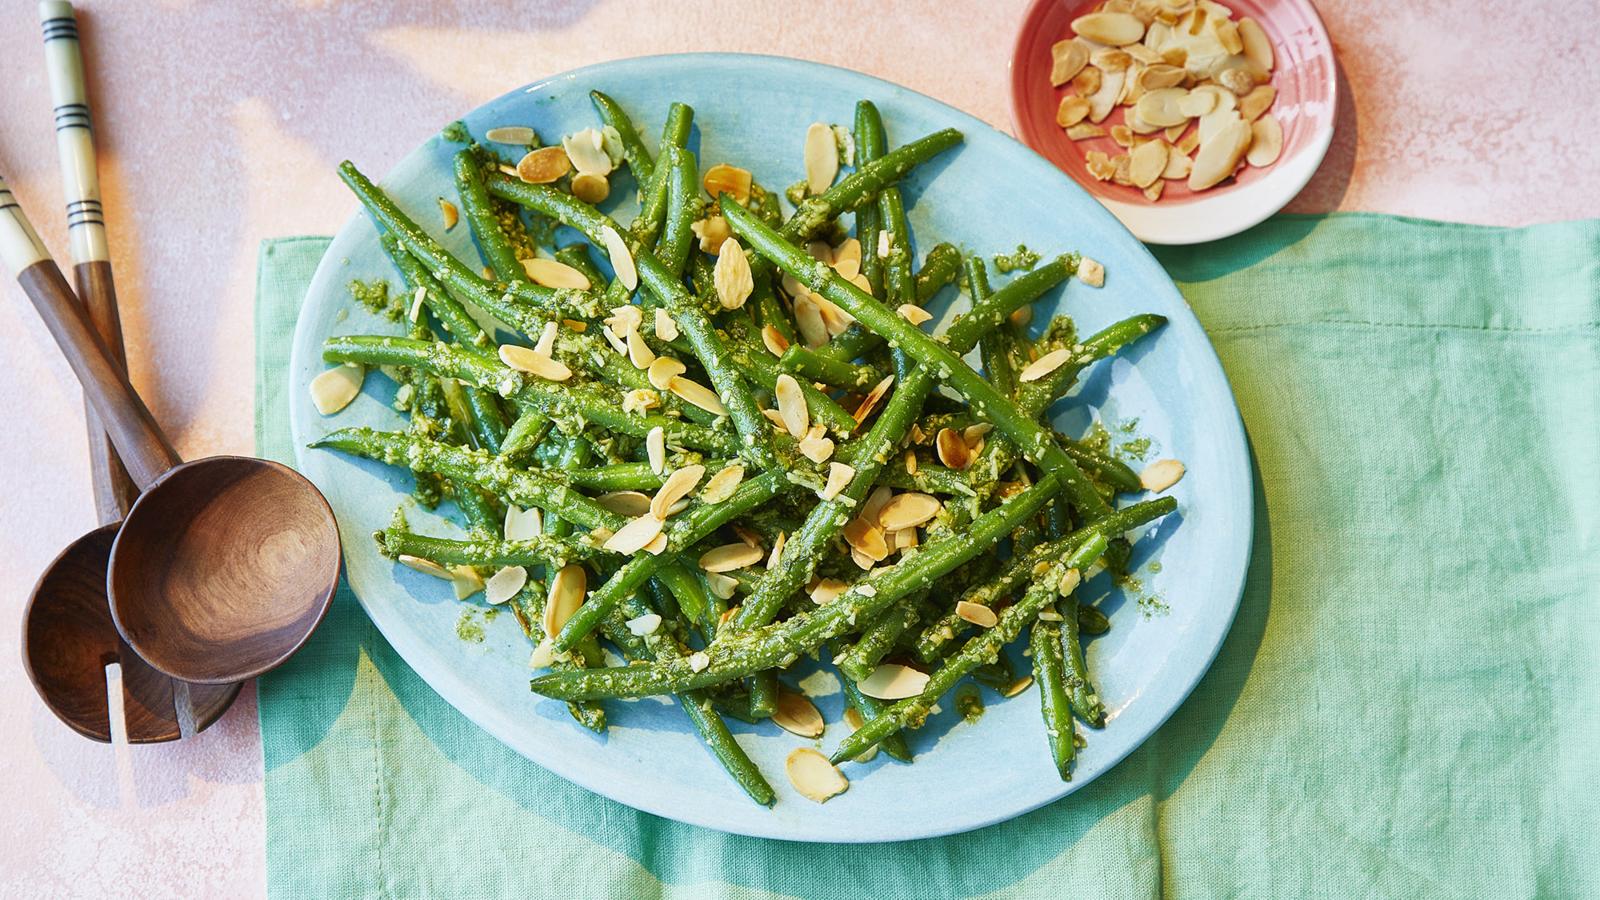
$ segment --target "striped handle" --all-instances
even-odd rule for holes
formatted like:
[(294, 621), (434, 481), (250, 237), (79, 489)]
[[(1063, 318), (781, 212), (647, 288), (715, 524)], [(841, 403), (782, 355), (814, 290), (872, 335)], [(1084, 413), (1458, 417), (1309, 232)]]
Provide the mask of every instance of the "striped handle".
[(44, 42), (46, 66), (51, 89), (60, 162), (66, 194), (70, 249), (74, 263), (105, 261), (109, 258), (96, 160), (90, 125), (84, 73), (75, 12), (70, 2), (46, 0), (39, 7)]
[(36, 263), (47, 258), (48, 254), (40, 239), (21, 209), (4, 178), (0, 176), (0, 260), (15, 276)]

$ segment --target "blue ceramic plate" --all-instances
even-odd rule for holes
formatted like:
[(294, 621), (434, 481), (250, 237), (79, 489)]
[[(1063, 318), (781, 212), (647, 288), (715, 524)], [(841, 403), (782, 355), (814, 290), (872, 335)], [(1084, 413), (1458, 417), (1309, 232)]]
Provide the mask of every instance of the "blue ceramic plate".
[[(735, 833), (808, 841), (880, 842), (949, 834), (1000, 822), (1070, 794), (1121, 760), (1167, 719), (1201, 678), (1220, 646), (1238, 605), (1251, 539), (1250, 467), (1240, 419), (1223, 372), (1205, 335), (1166, 273), (1121, 224), (1062, 173), (1019, 143), (969, 116), (908, 89), (845, 70), (781, 58), (715, 54), (653, 57), (600, 64), (518, 89), (466, 115), (464, 122), (475, 137), (494, 125), (530, 125), (550, 139), (597, 123), (587, 92), (600, 88), (620, 100), (652, 142), (670, 100), (686, 101), (697, 111), (694, 144), (704, 167), (727, 160), (751, 169), (760, 183), (779, 189), (801, 179), (803, 134), (812, 121), (851, 123), (856, 100), (869, 97), (881, 108), (893, 143), (952, 126), (965, 132), (965, 145), (917, 171), (904, 185), (920, 252), (940, 240), (994, 254), (1025, 244), (1047, 254), (1076, 249), (1104, 263), (1109, 275), (1100, 291), (1075, 282), (1042, 301), (1037, 312), (1070, 311), (1084, 334), (1140, 310), (1165, 314), (1171, 323), (1128, 355), (1098, 367), (1057, 415), (1067, 431), (1082, 431), (1098, 417), (1119, 440), (1138, 434), (1151, 440), (1150, 459), (1175, 456), (1188, 464), (1188, 476), (1173, 490), (1182, 507), (1139, 543), (1141, 591), (1127, 593), (1093, 581), (1086, 590), (1110, 615), (1115, 627), (1089, 645), (1089, 661), (1111, 715), (1105, 730), (1089, 733), (1071, 783), (1059, 780), (1048, 756), (1035, 688), (1007, 701), (986, 692), (987, 712), (973, 725), (959, 720), (950, 701), (911, 739), (918, 761), (909, 767), (886, 759), (844, 766), (850, 790), (820, 806), (799, 796), (785, 778), (783, 758), (803, 741), (770, 725), (732, 727), (779, 794), (771, 810), (753, 805), (708, 756), (676, 707), (662, 699), (609, 703), (611, 727), (603, 738), (574, 725), (563, 705), (529, 693), (528, 645), (509, 614), (489, 621), (481, 643), (457, 637), (462, 608), (446, 584), (380, 558), (371, 539), (412, 487), (408, 474), (334, 453), (300, 449), (298, 465), (327, 495), (343, 529), (349, 582), (368, 613), (405, 661), (464, 715), (531, 760), (602, 795), (661, 816)], [(325, 335), (396, 332), (352, 302), (346, 286), (352, 278), (397, 278), (367, 217), (358, 213), (337, 235), (314, 278), (297, 329), (290, 376), (294, 438), (300, 446), (341, 425), (399, 428), (389, 380), (374, 374), (352, 406), (332, 417), (319, 417), (309, 401), (307, 383), (324, 368), (318, 350)], [(450, 146), (433, 136), (389, 173), (382, 184), (417, 221), (439, 227), (438, 196), (453, 196)], [(830, 750), (846, 732), (838, 684), (831, 675), (808, 670), (802, 682), (830, 724), (819, 746)], [(625, 174), (615, 180), (609, 210), (625, 221), (633, 214), (633, 184)], [(461, 258), (477, 259), (465, 224), (440, 237)], [(448, 520), (413, 510), (412, 524), (425, 533), (456, 534)], [(948, 288), (932, 307), (945, 320), (966, 302)]]

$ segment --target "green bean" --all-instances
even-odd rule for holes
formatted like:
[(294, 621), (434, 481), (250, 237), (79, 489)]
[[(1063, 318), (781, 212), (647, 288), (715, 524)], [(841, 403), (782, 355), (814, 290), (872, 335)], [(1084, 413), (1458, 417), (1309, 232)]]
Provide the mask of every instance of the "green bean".
[(1059, 624), (1040, 619), (1033, 623), (1029, 637), (1031, 660), (1034, 680), (1040, 691), (1041, 711), (1052, 759), (1062, 780), (1069, 781), (1075, 753), (1075, 731), (1070, 703), (1065, 686), (1065, 666), (1063, 656), (1062, 630)]
[(482, 327), (416, 257), (406, 250), (394, 233), (386, 230), (380, 234), (380, 240), (413, 292), (420, 286), (424, 291), (424, 304), (444, 326), (445, 330), (460, 343), (482, 347), (492, 342)]
[(733, 231), (747, 239), (755, 251), (773, 260), (780, 268), (844, 309), (865, 326), (883, 336), (921, 364), (933, 369), (968, 400), (978, 414), (988, 419), (1022, 450), (1023, 454), (1047, 473), (1059, 475), (1071, 501), (1092, 519), (1105, 515), (1109, 507), (1090, 481), (1035, 420), (1021, 412), (1010, 398), (1003, 396), (947, 346), (937, 342), (890, 309), (786, 241), (752, 215), (733, 203), (722, 203), (722, 210)]
[(1099, 635), (1108, 632), (1111, 626), (1109, 618), (1100, 610), (1092, 605), (1080, 604), (1077, 609), (1077, 618), (1081, 634), (1092, 635)]
[[(1033, 570), (1038, 564), (1068, 553), (1091, 529), (1104, 534), (1110, 539), (1115, 539), (1131, 530), (1168, 514), (1176, 509), (1176, 501), (1169, 496), (1154, 500), (1137, 503), (1116, 511), (1090, 526), (1058, 539), (1042, 543), (1026, 553), (1012, 557), (995, 578), (962, 594), (959, 601), (985, 606), (992, 606), (1029, 581)], [(942, 657), (947, 644), (967, 629), (967, 623), (952, 611), (926, 628), (917, 641), (916, 654), (924, 663), (931, 663)]]
[(792, 486), (780, 471), (772, 471), (742, 482), (732, 495), (719, 503), (697, 505), (672, 518), (663, 532), (667, 538), (668, 549), (659, 554), (645, 553), (634, 556), (600, 587), (594, 590), (568, 621), (554, 641), (558, 649), (569, 649), (596, 627), (613, 606), (634, 593), (661, 567), (674, 561), (679, 554), (726, 523), (770, 500), (781, 491)]
[(871, 366), (833, 360), (799, 343), (790, 345), (779, 359), (779, 365), (785, 370), (799, 377), (812, 381), (820, 381), (830, 386), (859, 393), (869, 389), (883, 379), (889, 373)]
[(525, 409), (509, 427), (501, 446), (499, 455), (505, 459), (515, 459), (532, 450), (548, 435), (551, 425), (549, 418), (537, 410)]
[(1090, 678), (1081, 644), (1079, 618), (1075, 615), (1064, 616), (1061, 628), (1065, 651), (1066, 674), (1064, 680), (1065, 686), (1069, 693), (1072, 708), (1086, 723), (1095, 728), (1102, 728), (1105, 723), (1105, 712), (1104, 707)]
[(887, 465), (877, 482), (899, 490), (908, 490), (966, 498), (976, 496), (964, 472), (933, 464), (919, 463), (915, 473), (907, 473), (902, 465)]
[(741, 446), (736, 438), (727, 433), (668, 416), (631, 414), (622, 410), (620, 399), (595, 384), (556, 383), (518, 373), (481, 354), (467, 351), (457, 346), (382, 336), (346, 336), (327, 339), (324, 345), (324, 359), (331, 362), (355, 362), (415, 367), (443, 377), (457, 378), (488, 390), (493, 390), (535, 408), (561, 423), (563, 419), (597, 424), (612, 431), (645, 437), (652, 428), (661, 427), (669, 443), (722, 454), (735, 453)]
[(1034, 514), (1061, 489), (1057, 476), (1047, 475), (1039, 483), (976, 519), (965, 532), (906, 551), (896, 565), (876, 569), (832, 601), (810, 613), (801, 613), (784, 621), (713, 641), (704, 650), (682, 661), (547, 675), (532, 680), (533, 691), (558, 699), (601, 699), (609, 697), (642, 696), (698, 689), (740, 678), (776, 666), (787, 666), (798, 657), (847, 632), (855, 622), (868, 620), (901, 598), (922, 589), (990, 547), (1023, 519)]
[[(923, 306), (940, 290), (952, 281), (961, 266), (961, 254), (952, 244), (940, 243), (930, 250), (915, 278), (917, 296), (916, 305)], [(883, 344), (883, 339), (856, 323), (815, 352), (837, 361), (852, 361)], [(866, 211), (864, 206), (857, 214)], [(880, 292), (875, 289), (874, 297)], [(863, 246), (864, 261), (866, 250)]]
[[(840, 679), (846, 703), (860, 714), (864, 722), (882, 714), (887, 707), (884, 702), (861, 693), (859, 687), (854, 680), (847, 677)], [(908, 763), (913, 761), (913, 756), (903, 733), (896, 732), (882, 739), (879, 744), (882, 750), (892, 758)]]
[(680, 705), (689, 715), (694, 726), (708, 749), (735, 781), (754, 800), (764, 806), (770, 806), (775, 800), (775, 795), (770, 785), (754, 763), (738, 744), (717, 712), (713, 701), (698, 692), (677, 695)]
[(558, 569), (568, 561), (583, 561), (602, 557), (604, 552), (595, 546), (546, 534), (523, 540), (487, 539), (457, 540), (419, 535), (391, 525), (389, 529), (375, 534), (382, 555), (394, 558), (404, 555), (419, 557), (444, 565), (468, 565), (476, 567), (543, 566), (556, 559)]
[(955, 129), (944, 129), (897, 148), (863, 165), (819, 195), (810, 197), (801, 202), (792, 216), (782, 227), (781, 232), (787, 240), (807, 240), (838, 215), (851, 210), (889, 185), (896, 183), (917, 166), (936, 155), (961, 143), (963, 135)]
[(461, 205), (461, 215), (467, 222), (485, 262), (499, 280), (507, 283), (528, 282), (526, 272), (501, 227), (494, 201), (487, 192), (483, 178), (484, 162), (481, 149), (469, 147), (456, 152), (453, 163), (454, 178)]
[[(727, 322), (730, 358), (750, 382), (775, 394), (777, 378), (785, 371), (780, 360), (772, 356), (749, 330), (749, 324), (739, 316), (729, 316)], [(841, 437), (850, 437), (858, 426), (851, 414), (843, 409), (832, 397), (817, 388), (807, 379), (799, 379), (798, 383), (805, 398), (811, 418), (828, 426), (829, 430)]]
[[(546, 636), (543, 630), (543, 610), (546, 600), (542, 585), (531, 579), (510, 603), (514, 616), (520, 610), (519, 621), (530, 640), (537, 646)], [(563, 671), (602, 666), (604, 658), (597, 643), (591, 640), (576, 651), (554, 662), (552, 668)], [(568, 702), (569, 713), (583, 726), (597, 733), (604, 733), (607, 723), (604, 705), (597, 701)]]
[(1055, 599), (1062, 576), (1070, 569), (1085, 569), (1103, 554), (1107, 546), (1105, 535), (1094, 533), (1070, 557), (1052, 563), (1043, 577), (1034, 582), (1021, 599), (1000, 615), (998, 623), (972, 639), (965, 647), (931, 675), (923, 691), (916, 696), (896, 702), (893, 706), (846, 737), (831, 759), (835, 763), (853, 759), (900, 728), (920, 726), (937, 700), (963, 677), (979, 665), (996, 661), (1004, 645), (1015, 639), (1043, 608)]
[(902, 634), (913, 625), (917, 617), (917, 609), (910, 604), (902, 603), (887, 610), (866, 627), (857, 641), (834, 658), (834, 662), (847, 677), (859, 681), (865, 679), (892, 650)]
[(600, 305), (595, 296), (583, 291), (551, 289), (526, 283), (492, 284), (482, 279), (403, 213), (384, 192), (347, 161), (340, 164), (339, 174), (379, 224), (395, 234), (400, 243), (450, 289), (490, 314), (528, 334), (538, 333), (539, 314), (586, 318), (599, 316)]
[[(877, 255), (878, 234), (883, 224), (876, 203), (868, 202), (859, 206), (856, 212), (856, 234), (861, 247), (861, 272), (866, 276), (873, 296), (883, 296), (884, 276), (881, 258)], [(886, 141), (882, 128), (881, 118), (871, 101), (861, 100), (856, 104), (854, 130), (857, 165), (862, 166), (882, 156), (886, 149)]]
[[(1016, 394), (1016, 374), (1011, 361), (1012, 340), (1006, 329), (997, 329), (985, 335), (979, 342), (980, 358), (985, 373), (1000, 392), (1009, 395)], [(974, 304), (990, 293), (986, 262), (981, 254), (974, 254), (966, 259), (966, 268), (968, 292)]]
[(681, 279), (688, 255), (696, 240), (691, 227), (696, 220), (699, 204), (699, 187), (694, 156), (683, 148), (669, 146), (663, 148), (662, 164), (667, 180), (667, 207), (664, 228), (653, 254), (673, 279)]
[(1139, 314), (1112, 324), (1084, 341), (1074, 358), (1042, 379), (1022, 386), (1019, 402), (1024, 409), (1042, 412), (1056, 399), (1065, 393), (1075, 382), (1079, 373), (1090, 363), (1113, 355), (1129, 344), (1148, 334), (1166, 322), (1166, 317), (1155, 314)]
[[(641, 181), (641, 211), (629, 227), (630, 249), (654, 247), (664, 221), (667, 202), (667, 178), (664, 169), (656, 167), (647, 183)], [(693, 111), (686, 104), (674, 102), (669, 109), (661, 138), (661, 146), (685, 147), (692, 127)]]
[(643, 143), (631, 119), (612, 98), (598, 90), (590, 90), (590, 98), (602, 121), (616, 130), (624, 157), (637, 182), (642, 186), (651, 178), (654, 166), (650, 153)]

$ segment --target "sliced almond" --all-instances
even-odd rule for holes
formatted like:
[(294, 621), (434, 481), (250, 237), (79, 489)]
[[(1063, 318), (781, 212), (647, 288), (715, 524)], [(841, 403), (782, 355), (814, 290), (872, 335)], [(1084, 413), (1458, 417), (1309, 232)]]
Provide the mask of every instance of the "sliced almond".
[[(1112, 158), (1113, 169), (1112, 182), (1125, 186), (1131, 186), (1130, 167), (1130, 159), (1128, 154), (1120, 154)], [(1129, 116), (1133, 116), (1130, 111)]]
[(894, 496), (893, 490), (886, 485), (878, 485), (870, 492), (861, 505), (857, 517), (867, 523), (875, 525), (879, 524), (879, 516), (882, 510)]
[(916, 475), (918, 467), (918, 462), (916, 454), (914, 450), (908, 448), (904, 454), (904, 467), (907, 474), (912, 476)]
[(1207, 112), (1199, 115), (1207, 115), (1221, 111), (1231, 111), (1236, 109), (1239, 99), (1237, 95), (1219, 85), (1207, 83), (1196, 86), (1189, 91), (1191, 95), (1200, 94), (1209, 95), (1213, 101), (1213, 107)]
[(1158, 200), (1163, 192), (1166, 182), (1158, 180), (1150, 185), (1143, 188), (1142, 192), (1147, 200), (1154, 202)]
[(626, 343), (616, 335), (611, 326), (607, 325), (601, 328), (601, 334), (609, 345), (620, 355), (626, 356), (627, 352)]
[(964, 470), (971, 462), (970, 450), (958, 431), (948, 428), (943, 428), (938, 433), (935, 440), (936, 455), (945, 466), (958, 470)]
[(1268, 84), (1255, 86), (1249, 93), (1238, 99), (1238, 111), (1241, 117), (1248, 122), (1254, 122), (1271, 106), (1276, 97), (1276, 89)]
[(552, 356), (559, 330), (559, 326), (555, 321), (546, 322), (533, 349), (535, 353), (546, 356)]
[(831, 439), (818, 435), (809, 434), (797, 443), (801, 454), (813, 462), (819, 464), (826, 461), (833, 455), (835, 444)]
[(732, 495), (744, 478), (745, 470), (744, 465), (737, 463), (730, 463), (711, 477), (701, 495), (701, 502), (708, 504), (716, 504), (722, 502)]
[(686, 365), (675, 357), (661, 356), (653, 360), (647, 367), (647, 377), (651, 385), (659, 390), (671, 390), (671, 379), (686, 372)]
[(1163, 128), (1187, 122), (1188, 116), (1181, 111), (1179, 104), (1187, 92), (1181, 88), (1162, 88), (1150, 91), (1141, 97), (1135, 108), (1141, 121), (1158, 128)]
[(1197, 117), (1207, 115), (1215, 109), (1217, 104), (1217, 94), (1212, 91), (1190, 90), (1177, 100), (1177, 110), (1187, 118)]
[(521, 566), (507, 566), (498, 570), (484, 582), (485, 598), (489, 603), (497, 605), (509, 601), (525, 586), (528, 580), (527, 570)]
[(1071, 22), (1071, 29), (1076, 35), (1101, 44), (1116, 46), (1137, 42), (1144, 36), (1145, 26), (1136, 16), (1127, 13), (1099, 12), (1078, 17)]
[(765, 568), (770, 571), (776, 568), (781, 560), (782, 552), (786, 543), (786, 533), (780, 531), (773, 544), (772, 550), (768, 555), (765, 564)]
[(847, 522), (843, 530), (843, 535), (848, 545), (874, 562), (880, 562), (888, 556), (889, 551), (883, 530), (859, 517)]
[(620, 490), (604, 493), (595, 498), (598, 504), (611, 511), (631, 519), (651, 513), (652, 498), (640, 492), (633, 490)]
[(647, 369), (655, 362), (656, 357), (640, 331), (636, 329), (626, 333), (626, 342), (629, 360), (636, 369)]
[(1070, 127), (1083, 121), (1090, 114), (1090, 104), (1088, 100), (1076, 95), (1070, 94), (1062, 97), (1056, 115), (1056, 124), (1064, 128)]
[(1062, 347), (1047, 353), (1027, 366), (1018, 376), (1019, 381), (1026, 382), (1036, 381), (1055, 371), (1073, 357), (1073, 347)]
[(983, 628), (992, 628), (998, 623), (998, 617), (994, 611), (986, 606), (968, 601), (962, 600), (957, 602), (955, 609), (957, 616), (968, 622)]
[(559, 146), (551, 146), (534, 150), (524, 155), (516, 165), (516, 174), (523, 181), (536, 184), (546, 184), (556, 181), (571, 170), (572, 165), (565, 150)]
[(579, 173), (571, 179), (570, 188), (574, 197), (590, 204), (599, 204), (609, 197), (610, 189), (609, 183), (605, 176), (593, 173)]
[(665, 552), (669, 546), (668, 536), (664, 533), (658, 535), (643, 547), (644, 551), (649, 553), (655, 556), (659, 556)]
[(319, 374), (310, 382), (309, 389), (315, 408), (322, 415), (331, 415), (347, 407), (359, 394), (364, 381), (365, 367), (359, 364), (341, 364)]
[(1132, 57), (1123, 50), (1113, 47), (1104, 47), (1094, 51), (1091, 55), (1091, 64), (1104, 73), (1126, 72), (1133, 64)]
[(604, 549), (624, 555), (632, 555), (642, 550), (658, 536), (662, 534), (664, 524), (663, 520), (647, 513), (629, 521), (604, 543)]
[(1166, 490), (1175, 484), (1182, 478), (1186, 471), (1183, 462), (1173, 459), (1163, 459), (1151, 464), (1142, 471), (1140, 475), (1141, 484), (1146, 490), (1159, 493)]
[(1152, 124), (1143, 120), (1139, 114), (1137, 105), (1126, 110), (1124, 117), (1124, 124), (1132, 134), (1128, 145), (1130, 149), (1148, 140), (1145, 136), (1150, 135), (1162, 130), (1163, 126)]
[(753, 292), (753, 277), (747, 256), (737, 239), (731, 238), (723, 242), (713, 270), (713, 282), (720, 305), (729, 310), (741, 308)]
[(528, 348), (515, 345), (500, 345), (498, 353), (500, 360), (514, 370), (531, 374), (547, 380), (560, 382), (568, 380), (572, 374), (571, 370), (564, 364), (559, 361)]
[(1140, 87), (1146, 92), (1166, 88), (1174, 88), (1182, 84), (1187, 74), (1183, 68), (1167, 64), (1163, 62), (1158, 62), (1147, 65), (1139, 74), (1137, 81)]
[(655, 633), (659, 628), (662, 622), (662, 617), (654, 613), (647, 613), (628, 620), (624, 623), (630, 633), (642, 637)]
[(1122, 90), (1116, 102), (1120, 105), (1132, 105), (1141, 97), (1144, 92), (1138, 81), (1144, 68), (1143, 64), (1135, 60), (1131, 62), (1125, 74)]
[(1070, 596), (1080, 584), (1082, 580), (1082, 575), (1078, 569), (1073, 568), (1066, 571), (1062, 576), (1057, 588), (1058, 594), (1063, 597)]
[(638, 287), (637, 271), (631, 254), (621, 236), (613, 227), (607, 225), (602, 227), (601, 233), (603, 248), (607, 254), (619, 282), (630, 292)]
[(858, 568), (864, 572), (871, 572), (876, 564), (876, 561), (856, 548), (850, 546), (849, 551), (851, 560)]
[(716, 598), (729, 601), (734, 595), (738, 586), (738, 580), (725, 574), (719, 573), (706, 573), (705, 580), (708, 588)]
[(692, 380), (679, 375), (672, 378), (668, 384), (671, 392), (695, 406), (715, 415), (727, 415), (726, 407), (712, 390)]
[(1184, 154), (1175, 147), (1169, 151), (1166, 166), (1162, 173), (1162, 179), (1186, 179), (1192, 167), (1192, 161), (1190, 157)]
[(879, 665), (864, 679), (859, 682), (857, 686), (861, 693), (867, 696), (882, 700), (898, 700), (916, 696), (924, 690), (929, 680), (928, 674), (908, 666), (892, 663), (884, 663)]
[(786, 433), (786, 429), (782, 417), (775, 409), (761, 409), (762, 415), (776, 428)]
[(852, 418), (858, 425), (864, 422), (869, 416), (888, 391), (894, 380), (894, 375), (888, 375), (877, 383), (852, 413)]
[(1219, 42), (1228, 53), (1233, 54), (1241, 53), (1244, 48), (1238, 24), (1230, 21), (1225, 21), (1218, 24), (1214, 30), (1214, 34)]
[(1173, 144), (1178, 153), (1187, 156), (1191, 154), (1198, 148), (1200, 140), (1198, 130), (1190, 131)]
[[(1086, 67), (1071, 79), (1071, 89), (1077, 94), (1086, 98), (1096, 93), (1102, 85), (1103, 77), (1099, 69), (1092, 67)], [(879, 232), (883, 234), (888, 232)]]
[(557, 259), (543, 259), (537, 256), (522, 260), (522, 271), (527, 273), (530, 281), (548, 288), (573, 288), (573, 290), (589, 290), (589, 277), (576, 269)]
[(842, 263), (855, 262), (859, 272), (859, 264), (861, 260), (862, 250), (860, 242), (855, 238), (848, 238), (832, 251), (835, 267)]
[(1001, 691), (1002, 695), (1007, 698), (1015, 697), (1023, 692), (1034, 683), (1034, 678), (1031, 676), (1024, 676), (1014, 681)]
[(660, 426), (654, 426), (647, 432), (646, 441), (647, 456), (651, 470), (656, 474), (660, 474), (664, 471), (666, 456), (664, 429)]
[(741, 542), (718, 546), (708, 551), (699, 558), (699, 565), (702, 570), (713, 573), (724, 573), (751, 566), (761, 562), (765, 555), (762, 549)]
[(446, 231), (453, 229), (459, 220), (459, 211), (455, 205), (449, 201), (443, 198), (438, 198), (438, 204), (440, 209), (442, 222)]
[(848, 789), (850, 783), (824, 755), (812, 748), (802, 747), (791, 752), (786, 760), (786, 773), (793, 787), (804, 797), (820, 804)]
[(763, 326), (761, 333), (762, 341), (767, 350), (775, 356), (782, 356), (789, 346), (788, 342), (776, 328), (770, 324)]
[(416, 571), (445, 580), (452, 580), (452, 574), (449, 570), (435, 562), (424, 558), (405, 554), (400, 554), (397, 559), (402, 564)]
[(458, 565), (450, 567), (452, 585), (456, 600), (464, 600), (485, 589), (485, 582), (472, 567), (464, 565)]
[(886, 531), (896, 531), (918, 527), (932, 520), (938, 513), (942, 507), (939, 501), (933, 496), (919, 492), (905, 492), (895, 496), (885, 504), (878, 514), (877, 521), (880, 527)]
[(1156, 140), (1144, 143), (1134, 149), (1130, 154), (1130, 177), (1136, 187), (1146, 188), (1156, 183), (1166, 168), (1168, 157), (1168, 145), (1162, 141)]
[(691, 231), (697, 236), (700, 249), (705, 252), (715, 255), (720, 252), (721, 245), (731, 236), (731, 230), (723, 216), (719, 215), (714, 215), (691, 224)]
[(1069, 39), (1056, 42), (1051, 48), (1052, 65), (1050, 77), (1051, 85), (1057, 87), (1068, 82), (1082, 70), (1088, 62), (1090, 54), (1090, 46), (1081, 40)]
[(726, 164), (720, 164), (709, 168), (703, 180), (703, 187), (714, 200), (724, 193), (730, 194), (735, 202), (742, 206), (748, 203), (753, 180), (751, 173), (747, 170)]
[(534, 142), (537, 138), (537, 134), (532, 128), (521, 126), (501, 126), (488, 129), (484, 135), (484, 139), (489, 142), (494, 143), (525, 146)]
[(1265, 114), (1251, 124), (1252, 137), (1246, 157), (1250, 165), (1258, 167), (1269, 166), (1278, 159), (1282, 149), (1283, 137), (1281, 127), (1274, 115)]
[(1249, 17), (1242, 17), (1238, 22), (1238, 31), (1242, 44), (1242, 52), (1252, 63), (1261, 69), (1270, 72), (1274, 67), (1274, 52), (1272, 43), (1259, 24)]
[(673, 472), (666, 480), (651, 500), (648, 508), (650, 513), (660, 519), (666, 519), (672, 507), (691, 493), (705, 475), (705, 466), (696, 464), (683, 467)]
[(813, 739), (821, 736), (825, 729), (825, 724), (822, 716), (810, 699), (803, 695), (779, 688), (776, 704), (776, 709), (772, 717), (773, 722), (786, 731), (804, 738)]
[[(863, 727), (865, 721), (860, 713), (855, 707), (847, 706), (844, 712), (844, 717), (852, 732)], [(854, 758), (854, 762), (865, 763), (869, 762), (876, 757), (879, 751), (879, 746), (875, 745)]]
[(622, 409), (625, 413), (643, 415), (661, 405), (661, 396), (658, 391), (647, 389), (633, 389), (623, 394)]
[(609, 174), (612, 168), (610, 157), (605, 152), (603, 146), (603, 136), (597, 129), (589, 128), (564, 137), (561, 146), (578, 172), (603, 176)]
[(1101, 126), (1087, 122), (1082, 122), (1066, 129), (1066, 134), (1069, 139), (1075, 141), (1104, 136), (1107, 132)]
[(1103, 287), (1106, 273), (1103, 265), (1094, 259), (1087, 257), (1081, 257), (1076, 272), (1076, 277), (1088, 286), (1098, 288)]
[(585, 569), (579, 564), (569, 564), (559, 570), (551, 580), (543, 613), (542, 624), (546, 635), (554, 639), (583, 602), (587, 590)]
[(782, 373), (777, 377), (774, 391), (779, 414), (783, 417), (785, 428), (790, 435), (798, 439), (806, 435), (810, 427), (809, 412), (805, 397), (797, 380), (789, 373)]
[(824, 487), (818, 496), (825, 501), (833, 500), (848, 486), (855, 475), (855, 469), (847, 464), (832, 461), (829, 465), (829, 473)]
[(839, 158), (833, 130), (829, 125), (820, 122), (809, 125), (805, 136), (803, 160), (808, 190), (811, 195), (821, 194), (831, 186), (839, 168)]
[(1128, 54), (1141, 69), (1140, 73), (1131, 79), (1140, 89), (1148, 89), (1142, 74), (1142, 68), (1157, 65), (1165, 65), (1158, 52), (1142, 43), (1123, 45), (1121, 49)]
[(1215, 81), (1235, 94), (1241, 96), (1252, 90), (1256, 84), (1255, 78), (1245, 69), (1241, 67), (1230, 67), (1224, 69), (1216, 75)]
[(542, 532), (542, 512), (537, 508), (523, 509), (515, 504), (508, 504), (503, 524), (503, 536), (508, 541), (524, 541), (536, 539)]
[(1093, 123), (1100, 123), (1110, 114), (1120, 96), (1126, 73), (1125, 70), (1103, 73), (1098, 88), (1087, 97), (1091, 107), (1089, 118)]
[(540, 641), (530, 656), (528, 666), (537, 669), (550, 667), (557, 661), (557, 653), (552, 639), (547, 637)]
[(1240, 160), (1244, 157), (1252, 138), (1252, 126), (1238, 118), (1237, 114), (1229, 112), (1233, 119), (1225, 125), (1207, 142), (1203, 140), (1187, 182), (1189, 189), (1197, 191), (1211, 187), (1232, 176)]
[(1096, 150), (1090, 150), (1085, 155), (1085, 163), (1086, 169), (1092, 176), (1101, 181), (1109, 180), (1114, 173), (1114, 166), (1106, 153)]

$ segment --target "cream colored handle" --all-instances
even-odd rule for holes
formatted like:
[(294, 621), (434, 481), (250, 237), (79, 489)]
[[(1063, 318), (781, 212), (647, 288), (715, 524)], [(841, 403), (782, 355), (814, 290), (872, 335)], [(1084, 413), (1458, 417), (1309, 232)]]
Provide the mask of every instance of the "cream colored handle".
[(45, 0), (39, 7), (48, 77), (50, 84), (68, 221), (70, 250), (74, 264), (109, 260), (108, 248), (76, 17), (72, 4), (63, 0)]
[(30, 266), (49, 257), (48, 253), (4, 179), (0, 177), (0, 260), (13, 275), (17, 276)]

